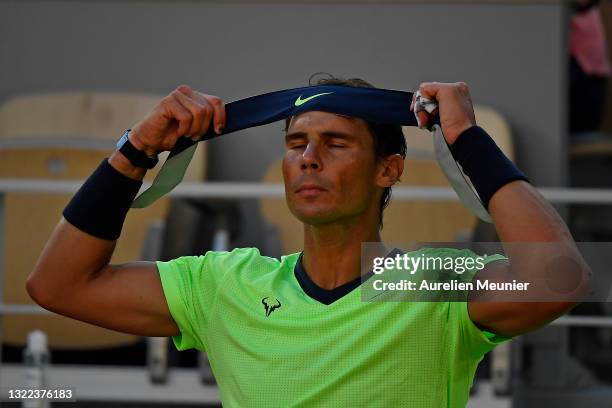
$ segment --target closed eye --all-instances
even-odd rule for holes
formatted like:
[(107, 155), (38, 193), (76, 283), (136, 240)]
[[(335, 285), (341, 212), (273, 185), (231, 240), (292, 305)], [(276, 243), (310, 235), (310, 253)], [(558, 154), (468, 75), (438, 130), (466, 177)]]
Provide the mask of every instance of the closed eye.
[(347, 147), (347, 144), (345, 140), (341, 138), (333, 138), (329, 140), (327, 144), (329, 147), (338, 148), (342, 148)]
[(290, 149), (298, 149), (305, 148), (306, 145), (302, 143), (289, 143), (288, 145), (287, 143), (287, 148)]

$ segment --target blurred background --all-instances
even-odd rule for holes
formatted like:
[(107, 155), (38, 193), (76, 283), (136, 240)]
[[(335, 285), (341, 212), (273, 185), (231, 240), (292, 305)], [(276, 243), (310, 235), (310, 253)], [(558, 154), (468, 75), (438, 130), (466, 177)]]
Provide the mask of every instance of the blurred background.
[[(281, 89), (306, 86), (311, 76), (321, 71), (343, 78), (359, 77), (379, 87), (412, 91), (423, 81), (466, 82), (470, 87), (478, 121), (562, 214), (578, 242), (609, 242), (612, 235), (612, 115), (609, 50), (612, 39), (612, 1), (409, 1), (375, 1), (37, 0), (1, 0), (0, 5), (0, 315), (0, 387), (6, 406), (20, 406), (5, 399), (7, 390), (35, 383), (42, 377), (48, 387), (74, 389), (79, 406), (217, 406), (220, 400), (205, 354), (192, 350), (178, 353), (166, 338), (142, 338), (121, 334), (46, 313), (31, 302), (23, 285), (69, 198), (103, 158), (108, 156), (124, 130), (139, 121), (161, 98), (183, 83), (227, 102)], [(263, 254), (277, 257), (301, 249), (302, 230), (284, 205), (279, 164), (283, 151), (283, 126), (280, 122), (227, 135), (200, 145), (183, 184), (170, 195), (147, 209), (130, 211), (112, 262), (167, 259), (242, 246), (257, 246)], [(612, 407), (612, 312), (606, 303), (587, 303), (548, 327), (521, 337), (487, 355), (479, 367), (469, 407)], [(466, 211), (449, 189), (448, 199), (416, 198), (415, 193), (449, 187), (433, 156), (430, 134), (406, 127), (409, 152), (406, 173), (385, 216), (384, 238), (389, 241), (495, 241), (495, 230)], [(604, 264), (610, 253), (593, 253), (588, 261)]]

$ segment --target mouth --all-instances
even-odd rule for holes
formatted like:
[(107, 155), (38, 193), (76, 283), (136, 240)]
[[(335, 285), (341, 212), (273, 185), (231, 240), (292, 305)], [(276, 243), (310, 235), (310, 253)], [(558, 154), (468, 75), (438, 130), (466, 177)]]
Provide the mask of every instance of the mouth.
[(300, 195), (303, 196), (309, 197), (318, 195), (328, 190), (318, 185), (309, 183), (305, 183), (307, 184), (302, 184), (295, 192)]

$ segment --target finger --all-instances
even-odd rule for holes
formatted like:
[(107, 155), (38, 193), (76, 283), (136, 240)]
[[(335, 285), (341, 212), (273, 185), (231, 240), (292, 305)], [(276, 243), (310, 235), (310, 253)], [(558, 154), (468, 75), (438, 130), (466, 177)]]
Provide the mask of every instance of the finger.
[(441, 88), (441, 84), (436, 82), (425, 82), (427, 83), (422, 83), (419, 87), (419, 92), (420, 90), (422, 96), (425, 98), (432, 100), (438, 100), (437, 96)]
[[(207, 114), (204, 118), (202, 125), (202, 129), (201, 136), (207, 133), (209, 129), (212, 119), (218, 115), (217, 111), (219, 108), (214, 105), (218, 102), (214, 99), (220, 99), (216, 96), (203, 94), (200, 92), (192, 90), (188, 87), (181, 86), (179, 89), (180, 90), (188, 95), (192, 99), (196, 101), (207, 109)], [(218, 130), (219, 124), (214, 123), (214, 128), (217, 133), (221, 133)]]
[(410, 106), (410, 110), (411, 112), (414, 111), (414, 107), (416, 100), (416, 93), (413, 93), (412, 98), (412, 100)]
[(456, 82), (454, 85), (458, 88), (459, 92), (460, 92), (465, 95), (469, 95), (469, 89), (468, 85), (464, 82)]
[[(196, 123), (192, 124), (192, 128), (189, 135), (186, 135), (193, 141), (197, 141), (207, 132), (208, 128), (205, 117), (200, 118), (196, 116), (194, 119)], [(188, 86), (183, 84), (177, 87), (177, 91), (183, 94), (192, 100), (198, 105), (204, 106), (208, 105), (206, 100), (200, 97), (199, 93)]]
[(178, 124), (176, 130), (176, 137), (182, 136), (188, 133), (192, 123), (193, 117), (190, 111), (186, 108), (178, 101), (176, 97), (171, 94), (163, 102), (162, 106), (165, 111), (165, 116), (171, 119), (174, 119)]
[(212, 106), (214, 113), (213, 125), (216, 133), (221, 134), (225, 126), (226, 122), (226, 116), (225, 103), (217, 96), (198, 93), (202, 97), (206, 99), (208, 103)]
[(212, 114), (212, 107), (205, 101), (200, 103), (186, 94), (183, 87), (182, 89), (177, 89), (176, 96), (178, 101), (186, 108), (190, 111), (193, 116), (193, 119), (189, 130), (187, 136), (196, 141), (200, 138), (207, 132), (210, 121), (210, 118)]
[(167, 150), (169, 151), (173, 149), (177, 141), (182, 135), (177, 129), (174, 133), (168, 136), (163, 142), (162, 147), (163, 145), (163, 150)]
[[(186, 85), (182, 85), (179, 90), (204, 105), (207, 104), (211, 106), (213, 110), (213, 126), (216, 133), (221, 135), (226, 123), (226, 111), (224, 102), (217, 96), (206, 94), (193, 90)], [(208, 129), (207, 125), (206, 132)]]

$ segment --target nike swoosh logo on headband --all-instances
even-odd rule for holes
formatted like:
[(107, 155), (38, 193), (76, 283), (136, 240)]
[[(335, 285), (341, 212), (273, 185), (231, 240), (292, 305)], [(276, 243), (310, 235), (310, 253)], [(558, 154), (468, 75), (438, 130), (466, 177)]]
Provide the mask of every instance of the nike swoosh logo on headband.
[(322, 93), (313, 95), (304, 99), (301, 99), (301, 94), (295, 101), (295, 105), (296, 107), (300, 106), (309, 101), (315, 98), (324, 95), (331, 94), (334, 92), (325, 92), (327, 93)]

